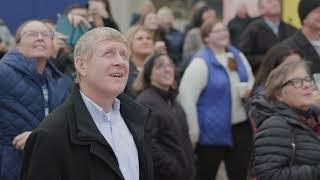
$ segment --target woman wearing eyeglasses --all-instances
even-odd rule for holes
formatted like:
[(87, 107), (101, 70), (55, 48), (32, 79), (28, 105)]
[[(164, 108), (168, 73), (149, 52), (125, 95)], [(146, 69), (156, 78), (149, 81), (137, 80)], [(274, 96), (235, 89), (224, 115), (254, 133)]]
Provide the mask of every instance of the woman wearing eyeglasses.
[(263, 95), (264, 91), (264, 87), (266, 82), (266, 80), (271, 71), (281, 64), (296, 61), (301, 61), (302, 58), (303, 60), (303, 55), (301, 51), (287, 46), (276, 46), (272, 48), (271, 48), (264, 57), (261, 64), (262, 69), (261, 67), (257, 72), (253, 89), (251, 92), (249, 106), (249, 115), (254, 131), (256, 130), (256, 124), (262, 122), (257, 122), (256, 119), (256, 115), (255, 111), (256, 107), (251, 105), (251, 101), (252, 101), (262, 95)]
[(251, 103), (257, 107), (257, 122), (262, 122), (257, 124), (257, 131), (254, 144), (253, 165), (257, 179), (262, 180), (278, 179), (281, 180), (287, 179), (302, 180), (316, 180), (320, 179), (320, 124), (315, 114), (311, 109), (311, 107), (318, 104), (319, 94), (315, 90), (313, 82), (308, 73), (305, 62), (301, 60), (282, 64), (273, 70), (267, 78), (265, 86), (265, 95), (258, 98)]
[(175, 85), (175, 67), (168, 55), (158, 54), (154, 54), (147, 58), (143, 68), (133, 86), (138, 94), (136, 101), (143, 105), (148, 106), (151, 110), (150, 119), (149, 119), (152, 131), (152, 155), (154, 167), (154, 172), (155, 180), (194, 180), (193, 152), (188, 132), (188, 128), (184, 111), (175, 99), (177, 92)]

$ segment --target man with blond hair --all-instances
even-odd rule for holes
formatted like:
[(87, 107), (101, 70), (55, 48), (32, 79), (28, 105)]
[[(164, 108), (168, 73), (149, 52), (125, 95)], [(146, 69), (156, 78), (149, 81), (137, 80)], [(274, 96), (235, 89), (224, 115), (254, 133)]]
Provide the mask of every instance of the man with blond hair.
[(111, 28), (101, 27), (92, 30), (83, 35), (76, 44), (74, 51), (74, 63), (76, 70), (78, 83), (75, 87), (68, 101), (56, 111), (48, 116), (39, 127), (31, 134), (26, 146), (22, 174), (22, 180), (46, 180), (67, 179), (86, 180), (91, 179), (98, 180), (102, 179), (115, 180), (153, 180), (152, 160), (150, 155), (145, 125), (148, 114), (148, 110), (138, 105), (122, 94), (128, 78), (129, 58), (128, 44), (125, 38), (117, 31)]

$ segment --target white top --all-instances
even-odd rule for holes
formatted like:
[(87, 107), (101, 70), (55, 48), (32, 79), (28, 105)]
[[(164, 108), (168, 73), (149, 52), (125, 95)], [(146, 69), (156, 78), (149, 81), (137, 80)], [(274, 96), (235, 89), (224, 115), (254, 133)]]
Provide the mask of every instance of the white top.
[(139, 180), (139, 161), (137, 148), (132, 135), (122, 117), (120, 113), (120, 101), (117, 99), (114, 100), (112, 107), (112, 111), (107, 113), (103, 111), (103, 109), (86, 96), (80, 91), (83, 100), (86, 106), (98, 129), (103, 136), (111, 147), (117, 159), (119, 166), (121, 172), (125, 180)]
[(312, 41), (310, 42), (311, 44), (315, 49), (318, 55), (320, 56), (320, 41)]
[[(189, 127), (189, 133), (193, 144), (197, 144), (199, 137), (199, 131), (197, 109), (197, 105), (198, 99), (201, 93), (206, 87), (208, 79), (208, 70), (206, 62), (202, 58), (196, 57), (192, 61), (185, 71), (180, 83), (179, 90), (179, 94), (177, 98), (184, 110), (186, 114)], [(233, 56), (231, 53), (224, 53), (216, 55), (218, 61), (226, 70), (229, 76), (230, 82), (231, 91), (232, 113), (232, 124), (236, 124), (245, 121), (247, 117), (240, 95), (240, 89), (239, 85), (240, 81), (237, 71), (231, 71), (228, 67), (228, 57)], [(248, 62), (246, 57), (241, 53), (240, 56), (244, 64), (248, 74), (248, 89), (250, 90), (254, 83), (254, 78), (251, 67)]]

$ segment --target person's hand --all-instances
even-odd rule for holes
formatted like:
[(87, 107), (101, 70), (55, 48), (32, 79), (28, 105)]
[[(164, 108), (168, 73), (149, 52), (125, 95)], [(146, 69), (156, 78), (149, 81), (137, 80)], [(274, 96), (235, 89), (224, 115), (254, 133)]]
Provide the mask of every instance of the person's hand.
[(162, 54), (167, 54), (167, 49), (164, 41), (157, 41), (156, 40), (155, 45), (154, 47), (156, 52)]
[(32, 131), (26, 131), (20, 134), (15, 137), (12, 143), (15, 148), (21, 150), (23, 150), (26, 142), (28, 138)]
[(60, 49), (66, 48), (66, 46), (67, 46), (65, 42), (68, 38), (69, 37), (59, 32), (55, 32), (55, 35), (53, 40), (54, 50), (53, 56), (55, 59)]
[(80, 23), (82, 23), (89, 28), (91, 28), (91, 26), (89, 22), (83, 17), (79, 15), (72, 14), (68, 14), (67, 19), (68, 17), (69, 22), (75, 27), (79, 26)]
[(97, 15), (104, 18), (108, 18), (109, 16), (109, 14), (106, 9), (106, 6), (103, 2), (99, 1), (92, 0), (88, 2), (90, 3), (89, 4), (88, 11), (89, 9), (89, 14), (93, 14), (91, 15), (95, 16)]

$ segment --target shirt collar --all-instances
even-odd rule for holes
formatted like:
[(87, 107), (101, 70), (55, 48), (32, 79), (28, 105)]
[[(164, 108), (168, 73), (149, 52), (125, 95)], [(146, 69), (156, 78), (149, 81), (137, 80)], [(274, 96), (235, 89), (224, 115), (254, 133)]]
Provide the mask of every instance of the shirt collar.
[[(110, 114), (105, 112), (104, 113), (103, 108), (98, 105), (88, 97), (84, 94), (83, 93), (81, 90), (79, 90), (82, 97), (85, 102), (85, 104), (90, 105), (92, 108), (101, 113), (103, 112), (103, 113)], [(119, 111), (120, 109), (120, 100), (116, 98), (115, 98), (113, 103), (112, 106), (112, 111)]]
[(314, 46), (320, 47), (320, 41), (311, 41), (310, 43)]
[(275, 23), (274, 22), (269, 20), (270, 19), (264, 18), (265, 23), (270, 26), (273, 27), (277, 27), (278, 28), (280, 24), (280, 21), (279, 21)]
[(274, 23), (274, 22), (269, 20), (265, 18), (264, 19), (265, 23), (270, 27), (275, 34), (278, 34), (279, 30), (280, 22), (278, 22)]

